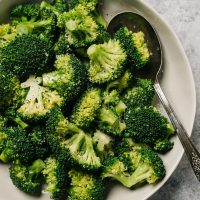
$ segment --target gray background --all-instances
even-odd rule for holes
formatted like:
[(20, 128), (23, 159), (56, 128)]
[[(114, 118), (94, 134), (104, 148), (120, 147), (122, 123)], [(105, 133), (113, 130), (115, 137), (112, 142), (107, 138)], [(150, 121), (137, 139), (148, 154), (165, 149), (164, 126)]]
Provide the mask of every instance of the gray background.
[[(162, 17), (170, 24), (176, 33), (180, 40), (184, 48), (189, 60), (192, 69), (196, 87), (197, 101), (197, 110), (196, 117), (193, 130), (192, 139), (194, 143), (200, 151), (200, 0), (144, 0), (148, 3), (155, 9), (159, 12)], [(200, 184), (194, 175), (188, 162), (185, 153), (178, 167), (175, 171), (171, 177), (167, 182), (156, 194), (152, 196), (149, 200), (200, 200)]]

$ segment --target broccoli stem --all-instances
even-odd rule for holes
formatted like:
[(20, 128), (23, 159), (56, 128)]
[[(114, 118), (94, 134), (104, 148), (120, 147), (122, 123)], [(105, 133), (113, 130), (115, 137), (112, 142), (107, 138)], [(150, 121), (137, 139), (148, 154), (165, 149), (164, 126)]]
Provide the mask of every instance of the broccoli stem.
[(124, 110), (128, 107), (123, 103), (125, 102), (119, 101), (119, 103), (117, 104), (115, 108), (117, 113), (117, 114), (121, 115), (126, 111)]
[(70, 147), (69, 148), (69, 149), (72, 154), (76, 153), (81, 147), (82, 144), (85, 138), (85, 135), (83, 131), (80, 131), (80, 132), (76, 134), (69, 139), (63, 144), (65, 144)]
[(99, 117), (101, 121), (107, 123), (107, 124), (112, 126), (112, 125), (116, 123), (117, 120), (118, 122), (118, 118), (111, 110), (104, 108), (103, 107), (100, 111), (100, 113)]
[(0, 160), (5, 163), (6, 163), (10, 162), (11, 158), (12, 160), (13, 150), (9, 149), (10, 148), (5, 148), (2, 152), (0, 156)]
[(45, 165), (43, 161), (41, 159), (37, 159), (39, 160), (34, 161), (32, 165), (30, 166), (29, 170), (29, 174), (30, 178), (34, 178), (32, 177), (38, 174), (43, 170)]
[(13, 121), (17, 123), (22, 129), (26, 129), (28, 126), (28, 124), (24, 122), (18, 117), (14, 118)]

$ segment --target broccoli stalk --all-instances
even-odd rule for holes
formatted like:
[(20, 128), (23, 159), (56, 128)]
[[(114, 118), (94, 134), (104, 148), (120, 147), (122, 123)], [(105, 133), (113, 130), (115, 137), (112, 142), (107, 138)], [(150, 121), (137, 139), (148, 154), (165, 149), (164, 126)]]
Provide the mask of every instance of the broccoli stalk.
[(38, 159), (33, 162), (31, 166), (26, 165), (22, 165), (19, 160), (13, 162), (10, 168), (10, 177), (13, 183), (16, 187), (22, 191), (27, 193), (33, 195), (39, 196), (41, 194), (42, 186), (42, 180), (41, 171), (42, 171), (44, 167), (44, 163), (42, 160)]

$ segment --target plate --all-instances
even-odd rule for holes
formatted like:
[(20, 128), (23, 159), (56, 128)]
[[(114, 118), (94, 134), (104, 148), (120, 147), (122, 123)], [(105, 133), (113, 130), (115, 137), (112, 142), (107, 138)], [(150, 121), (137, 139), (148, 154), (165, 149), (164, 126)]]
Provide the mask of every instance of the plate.
[[(157, 31), (160, 37), (164, 52), (164, 75), (161, 81), (161, 86), (171, 104), (190, 136), (191, 136), (195, 116), (196, 106), (196, 98), (194, 82), (190, 65), (182, 47), (177, 37), (167, 23), (162, 19), (160, 15), (147, 4), (140, 0), (104, 0), (101, 6), (102, 13), (109, 22), (113, 17), (113, 16), (121, 12), (130, 11), (138, 12), (150, 21)], [(161, 188), (163, 185), (169, 178), (176, 168), (182, 157), (184, 151), (176, 135), (173, 139), (175, 143), (174, 148), (168, 153), (162, 157), (165, 165), (167, 173), (164, 179), (159, 183), (155, 185), (149, 185), (132, 190), (125, 188), (118, 184), (112, 186), (106, 200), (145, 200)], [(22, 200), (34, 200), (38, 199), (43, 200), (50, 200), (48, 193), (39, 198), (31, 197), (17, 190), (10, 180), (8, 172), (8, 167), (1, 164), (0, 167), (0, 200), (13, 200), (17, 199)], [(6, 21), (8, 18), (7, 14), (10, 6), (17, 2), (21, 2), (24, 0), (0, 0), (0, 22)], [(162, 111), (162, 107), (156, 97), (155, 103)]]

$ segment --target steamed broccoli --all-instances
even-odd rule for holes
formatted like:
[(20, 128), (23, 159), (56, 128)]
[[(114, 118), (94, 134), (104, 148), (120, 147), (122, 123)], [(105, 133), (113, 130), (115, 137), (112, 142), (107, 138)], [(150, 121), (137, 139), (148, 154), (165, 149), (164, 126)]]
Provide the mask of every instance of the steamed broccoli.
[(86, 75), (85, 68), (79, 60), (74, 56), (69, 54), (64, 54), (66, 55), (61, 55), (57, 56), (57, 58), (55, 62), (55, 65), (56, 71), (51, 72), (43, 74), (42, 78), (43, 82), (43, 86), (45, 86), (55, 90), (64, 98), (65, 102), (68, 102), (74, 100), (80, 93), (84, 88), (87, 81)]
[(8, 138), (8, 136), (5, 129), (2, 127), (0, 129), (0, 155), (4, 149), (5, 149)]
[(7, 108), (7, 107), (12, 105), (16, 96), (17, 96), (18, 92), (20, 89), (20, 83), (17, 77), (10, 73), (3, 70), (1, 70), (0, 77), (0, 108), (1, 110)]
[(81, 98), (76, 104), (71, 115), (70, 120), (79, 127), (84, 128), (89, 127), (91, 123), (95, 120), (95, 118), (97, 115), (101, 105), (101, 90), (96, 88), (91, 88), (85, 92)]
[(88, 12), (88, 8), (82, 5), (79, 5), (72, 9), (68, 12), (64, 12), (60, 17), (58, 21), (58, 25), (59, 27), (64, 28), (67, 35), (67, 39), (69, 44), (76, 48), (85, 47), (89, 46), (90, 45), (96, 41), (101, 35), (102, 28), (93, 18)]
[(160, 180), (165, 176), (165, 169), (162, 161), (159, 156), (150, 149), (139, 146), (136, 147), (132, 146), (133, 147), (129, 149), (121, 154), (117, 157), (110, 157), (112, 158), (106, 160), (104, 164), (103, 172), (102, 177), (103, 175), (103, 178), (109, 177), (114, 179), (122, 183), (124, 186), (129, 187), (145, 182), (149, 184), (151, 184), (155, 183)]
[(61, 55), (66, 54), (71, 52), (70, 46), (67, 40), (67, 35), (63, 32), (61, 32), (58, 38), (58, 39), (54, 45), (54, 51), (56, 54), (57, 55)]
[(45, 178), (45, 182), (47, 185), (46, 189), (45, 190), (50, 193), (50, 197), (53, 199), (56, 199), (63, 200), (67, 199), (68, 183), (68, 176), (66, 167), (64, 163), (53, 156), (51, 156), (45, 161), (45, 165), (43, 170), (42, 172)]
[(25, 131), (19, 128), (14, 127), (4, 128), (3, 131), (4, 137), (7, 137), (6, 143), (4, 146), (3, 150), (0, 155), (0, 160), (6, 163), (10, 162), (10, 161), (18, 159), (23, 163), (28, 163), (34, 159), (35, 157), (35, 148), (32, 143), (27, 136)]
[(121, 46), (118, 40), (109, 40), (109, 41), (102, 44), (97, 45), (95, 44), (89, 47), (87, 51), (88, 55), (90, 59), (90, 65), (88, 69), (89, 80), (93, 83), (97, 83), (101, 84), (104, 83), (109, 82), (120, 77), (123, 74), (124, 70), (124, 66), (126, 59), (126, 55), (123, 48)]
[(20, 85), (23, 88), (30, 88), (24, 103), (17, 111), (20, 115), (20, 116), (26, 120), (40, 120), (40, 119), (45, 117), (53, 108), (57, 106), (61, 106), (63, 103), (63, 98), (58, 95), (57, 91), (52, 91), (49, 89), (45, 87), (39, 85), (42, 81), (41, 77), (30, 76), (28, 80)]
[(146, 42), (145, 43), (144, 33), (140, 31), (141, 32), (133, 33), (133, 32), (128, 30), (126, 27), (122, 27), (117, 32), (116, 31), (115, 38), (120, 41), (126, 51), (127, 55), (127, 59), (130, 66), (131, 65), (133, 71), (141, 68), (149, 61), (151, 55), (148, 49)]
[(86, 173), (81, 171), (71, 170), (70, 170), (68, 174), (69, 174), (69, 178), (71, 179), (71, 185), (70, 183), (69, 193), (67, 199), (72, 200), (102, 200), (104, 199), (104, 195), (105, 187), (103, 182), (100, 177), (99, 177), (96, 175)]
[(73, 135), (68, 134), (68, 138), (61, 137), (51, 134), (48, 135), (48, 141), (52, 150), (55, 154), (59, 156), (59, 158), (66, 160), (66, 162), (70, 164), (70, 166), (77, 168), (77, 167), (83, 169), (83, 170), (92, 171), (98, 170), (101, 166), (100, 158), (96, 155), (93, 144), (92, 137), (84, 132), (80, 129), (72, 127), (71, 133), (73, 133)]
[(51, 49), (50, 48), (48, 44), (44, 41), (35, 36), (31, 35), (23, 35), (17, 37), (13, 40), (1, 50), (0, 55), (0, 67), (6, 70), (6, 72), (11, 72), (15, 75), (19, 76), (20, 77), (26, 77), (32, 74), (40, 75), (42, 73), (50, 70), (50, 64), (53, 58)]
[(11, 14), (12, 23), (16, 26), (16, 29), (17, 33), (22, 34), (35, 34), (42, 39), (44, 39), (48, 38), (49, 41), (53, 41), (55, 33), (54, 33), (56, 29), (56, 19), (55, 15), (47, 10), (44, 11), (40, 9), (40, 8), (39, 4), (26, 4), (24, 5), (18, 5), (12, 9)]
[(120, 101), (115, 105), (117, 106), (104, 106), (100, 109), (98, 117), (98, 128), (104, 132), (116, 136), (121, 136), (125, 129), (126, 129), (126, 125), (123, 120), (122, 116), (126, 109), (126, 105), (121, 101)]
[(48, 157), (50, 155), (51, 151), (49, 146), (47, 142), (47, 138), (46, 133), (47, 135), (45, 128), (41, 126), (35, 126), (29, 135), (30, 140), (34, 146), (35, 148), (35, 158), (40, 159), (44, 159)]
[(98, 156), (100, 157), (102, 161), (109, 157), (109, 156), (114, 155), (113, 146), (114, 148), (114, 139), (110, 136), (106, 134), (99, 130), (96, 130), (94, 134), (92, 140), (93, 138), (94, 147), (96, 151)]
[(5, 46), (10, 42), (17, 36), (17, 32), (15, 28), (9, 24), (4, 24), (0, 25), (0, 48), (1, 48)]
[(66, 0), (54, 0), (52, 1), (54, 2), (50, 3), (46, 1), (42, 1), (40, 5), (41, 10), (42, 9), (46, 9), (52, 12), (57, 16), (58, 16), (64, 12), (67, 12), (68, 10), (68, 2), (67, 4)]
[[(126, 128), (125, 135), (129, 137), (131, 137), (137, 142), (144, 143), (149, 145), (160, 151), (168, 149), (168, 150), (172, 148), (172, 143), (170, 142), (166, 143), (166, 139), (170, 139), (168, 138), (174, 133), (174, 129), (173, 127), (164, 116), (161, 115), (158, 110), (154, 107), (151, 106), (149, 107), (127, 109), (125, 113), (125, 118)], [(165, 140), (165, 144), (167, 144), (167, 146), (158, 143), (163, 142), (161, 141)]]
[(133, 87), (128, 89), (125, 93), (123, 99), (123, 100), (128, 106), (133, 108), (136, 107), (150, 106), (152, 104), (154, 93), (153, 82), (152, 84), (151, 80), (145, 79), (140, 79), (139, 81), (138, 79), (136, 86)]
[(42, 171), (44, 167), (44, 163), (42, 160), (38, 159), (33, 162), (31, 166), (27, 165), (23, 165), (19, 160), (14, 161), (11, 166), (10, 169), (10, 177), (14, 185), (19, 189), (24, 192), (29, 194), (38, 196), (41, 194), (42, 186), (42, 181), (43, 179), (41, 175), (41, 171)]

